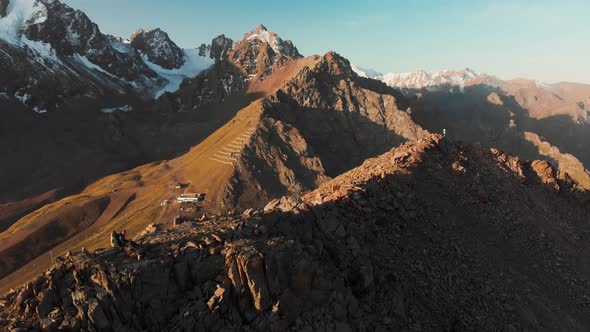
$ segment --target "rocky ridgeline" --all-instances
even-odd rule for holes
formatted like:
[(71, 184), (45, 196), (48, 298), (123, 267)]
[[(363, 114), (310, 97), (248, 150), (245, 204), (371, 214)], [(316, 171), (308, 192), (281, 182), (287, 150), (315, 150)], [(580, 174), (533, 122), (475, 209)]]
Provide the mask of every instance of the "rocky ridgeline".
[(58, 258), (56, 265), (42, 276), (0, 299), (0, 327), (18, 332), (30, 329), (187, 331), (198, 330), (380, 330), (587, 330), (590, 298), (586, 259), (590, 247), (583, 237), (587, 232), (587, 193), (576, 191), (574, 183), (544, 162), (525, 162), (496, 150), (455, 145), (436, 135), (398, 147), (327, 183), (300, 199), (286, 197), (270, 202), (264, 209), (223, 216), (212, 216), (202, 222), (180, 224), (166, 232), (151, 226), (138, 240), (138, 249), (81, 252)]
[(234, 175), (235, 184), (226, 191), (227, 206), (244, 206), (243, 201), (252, 204), (251, 197), (257, 197), (259, 202), (266, 202), (270, 199), (287, 195), (298, 196), (305, 192), (316, 188), (330, 178), (359, 166), (365, 159), (377, 156), (406, 141), (426, 137), (428, 133), (413, 122), (409, 113), (404, 109), (403, 100), (396, 91), (379, 82), (360, 78), (354, 74), (348, 60), (331, 51), (322, 57), (314, 57), (312, 63), (302, 69), (291, 79), (285, 82), (277, 92), (265, 98), (262, 104), (263, 111), (256, 131), (242, 153)]

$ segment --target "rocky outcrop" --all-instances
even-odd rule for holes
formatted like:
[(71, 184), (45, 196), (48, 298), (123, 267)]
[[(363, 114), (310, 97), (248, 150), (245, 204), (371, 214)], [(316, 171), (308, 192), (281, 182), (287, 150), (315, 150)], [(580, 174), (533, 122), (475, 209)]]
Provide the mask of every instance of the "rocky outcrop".
[(154, 29), (141, 29), (134, 32), (130, 38), (131, 46), (146, 56), (149, 61), (166, 69), (171, 69), (180, 68), (185, 62), (185, 58), (184, 51), (173, 42), (169, 37), (167, 33), (158, 28)]
[(315, 189), (322, 183), (328, 180), (321, 159), (317, 156), (301, 134), (299, 129), (282, 121), (271, 118), (262, 118), (255, 133), (250, 138), (240, 156), (239, 162), (234, 174), (234, 185), (228, 188), (225, 194), (226, 205), (241, 208), (247, 208), (244, 202), (259, 202), (259, 204), (284, 195), (300, 196), (304, 192)]
[(210, 55), (211, 58), (217, 62), (226, 59), (229, 51), (233, 48), (233, 43), (232, 39), (226, 37), (222, 34), (212, 40)]
[(582, 240), (587, 214), (588, 195), (563, 185), (557, 190), (546, 188), (529, 169), (537, 169), (540, 176), (549, 177), (546, 165), (524, 162), (500, 151), (453, 144), (436, 135), (398, 147), (324, 184), (301, 198), (285, 197), (271, 202), (263, 209), (218, 216), (196, 223), (182, 223), (170, 231), (149, 230), (134, 248), (75, 253), (58, 259), (51, 271), (0, 299), (0, 328), (19, 328), (154, 331), (178, 329), (189, 330), (410, 330), (472, 329), (476, 330), (519, 329), (583, 330), (588, 328), (586, 298), (590, 291), (584, 280), (590, 246)]
[(210, 45), (202, 43), (198, 49), (199, 56), (205, 57), (208, 56), (216, 62), (223, 61), (227, 59), (228, 52), (232, 49), (233, 45), (232, 39), (228, 38), (222, 34), (213, 39)]

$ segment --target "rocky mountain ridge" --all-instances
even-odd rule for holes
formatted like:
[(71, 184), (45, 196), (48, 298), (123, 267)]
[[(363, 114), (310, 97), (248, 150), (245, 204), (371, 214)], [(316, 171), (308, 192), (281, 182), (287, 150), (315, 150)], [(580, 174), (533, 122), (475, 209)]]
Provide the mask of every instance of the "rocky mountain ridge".
[[(0, 125), (0, 145), (7, 152), (1, 173), (17, 198), (0, 207), (0, 256), (0, 289), (8, 289), (31, 279), (48, 266), (55, 255), (65, 256), (46, 274), (0, 300), (0, 320), (5, 328), (164, 330), (298, 329), (357, 330), (492, 330), (500, 325), (517, 330), (561, 329), (583, 330), (587, 327), (585, 303), (588, 247), (585, 243), (589, 175), (583, 163), (588, 97), (585, 86), (532, 86), (527, 82), (502, 82), (469, 70), (402, 77), (415, 86), (394, 87), (373, 78), (377, 73), (361, 71), (335, 52), (304, 58), (290, 41), (285, 41), (261, 25), (235, 43), (223, 34), (193, 50), (182, 50), (161, 30), (139, 31), (133, 42), (103, 34), (85, 15), (53, 0), (22, 0), (26, 20), (19, 23), (18, 40), (0, 39), (0, 69), (7, 68), (0, 100), (10, 106), (11, 122)], [(139, 238), (140, 251), (97, 250), (108, 245), (108, 233), (122, 229)], [(207, 192), (203, 210), (188, 211), (172, 202), (183, 192)], [(42, 113), (63, 109), (63, 105), (102, 112), (48, 114), (17, 113), (23, 106)], [(139, 82), (121, 78), (113, 61), (130, 64), (130, 74), (146, 70)], [(159, 99), (143, 103), (129, 101), (145, 82)], [(8, 9), (0, 24), (12, 22), (15, 0), (0, 1)], [(451, 140), (462, 140), (481, 144), (467, 147)], [(59, 185), (74, 188), (61, 196)], [(520, 158), (503, 153), (498, 147), (516, 153)], [(430, 135), (445, 128), (447, 136)]]
[(475, 329), (479, 330), (514, 329), (584, 329), (588, 326), (586, 272), (589, 267), (583, 256), (590, 248), (580, 237), (588, 231), (586, 220), (588, 194), (575, 189), (575, 183), (544, 162), (524, 162), (500, 151), (454, 144), (435, 135), (396, 148), (329, 182), (300, 199), (288, 197), (270, 202), (264, 209), (211, 217), (198, 223), (187, 222), (165, 232), (154, 224), (136, 239), (137, 246), (119, 250), (82, 251), (59, 258), (50, 271), (0, 299), (0, 316), (3, 328), (167, 330), (284, 330), (321, 329), (336, 330)]
[[(250, 89), (261, 84), (277, 84), (275, 90), (267, 91), (267, 95), (257, 102), (260, 106), (259, 120), (251, 125), (252, 133), (244, 149), (236, 157), (235, 168), (222, 201), (229, 207), (239, 207), (256, 206), (271, 199), (285, 194), (298, 195), (314, 188), (331, 177), (358, 166), (367, 158), (375, 156), (404, 142), (427, 136), (427, 132), (412, 122), (410, 115), (404, 107), (403, 97), (393, 89), (379, 83), (363, 79), (355, 75), (348, 60), (332, 51), (321, 57), (317, 56), (300, 59), (287, 58), (284, 65), (274, 64), (271, 76), (258, 76), (250, 81)], [(282, 79), (284, 71), (293, 71), (292, 77)], [(195, 86), (185, 86), (179, 93), (191, 89)], [(326, 123), (320, 127), (309, 125), (312, 123)], [(196, 92), (199, 97), (203, 92)]]

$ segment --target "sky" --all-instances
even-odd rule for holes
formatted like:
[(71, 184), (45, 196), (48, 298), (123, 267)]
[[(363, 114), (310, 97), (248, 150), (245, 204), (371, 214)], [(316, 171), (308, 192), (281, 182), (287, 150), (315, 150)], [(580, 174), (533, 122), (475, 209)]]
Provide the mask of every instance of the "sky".
[(382, 73), (469, 68), (505, 79), (518, 78), (534, 79), (548, 83), (563, 81), (590, 83), (590, 0), (354, 0), (297, 0), (293, 1), (241, 0), (62, 0), (71, 6), (84, 11), (106, 33), (126, 37), (139, 28), (162, 28), (180, 47), (193, 48), (222, 33), (236, 41), (260, 23), (284, 39), (291, 39), (303, 55), (324, 54), (332, 49), (360, 67), (374, 69)]

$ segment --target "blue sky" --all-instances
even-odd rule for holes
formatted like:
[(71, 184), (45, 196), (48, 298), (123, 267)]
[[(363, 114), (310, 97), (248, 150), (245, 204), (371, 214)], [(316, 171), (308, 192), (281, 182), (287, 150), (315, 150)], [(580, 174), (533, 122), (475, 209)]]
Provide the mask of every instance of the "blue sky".
[(590, 83), (590, 0), (584, 0), (388, 0), (367, 0), (347, 1), (319, 0), (273, 1), (251, 0), (245, 1), (213, 0), (65, 0), (70, 6), (82, 10), (101, 27), (102, 32), (128, 37), (137, 28), (162, 28), (182, 47), (195, 47), (222, 33), (236, 40), (261, 22), (284, 39), (291, 39), (304, 55), (323, 54), (330, 50), (338, 52), (359, 66), (385, 72), (402, 72), (420, 69), (431, 70), (471, 68), (507, 79), (521, 77), (536, 79), (546, 82), (569, 81)]

